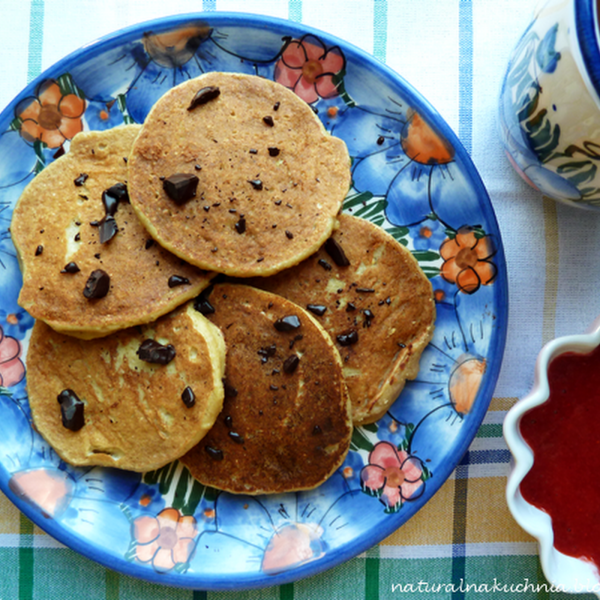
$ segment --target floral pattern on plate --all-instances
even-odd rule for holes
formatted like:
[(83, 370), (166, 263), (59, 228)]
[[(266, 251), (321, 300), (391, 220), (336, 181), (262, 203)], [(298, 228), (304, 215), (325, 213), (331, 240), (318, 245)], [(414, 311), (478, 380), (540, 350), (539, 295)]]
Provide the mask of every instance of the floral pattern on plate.
[[(470, 160), (447, 125), (407, 83), (366, 54), (328, 35), (273, 18), (211, 14), (196, 21), (177, 17), (122, 31), (69, 56), (32, 83), (0, 116), (0, 348), (0, 486), (21, 509), (57, 539), (105, 565), (154, 582), (213, 590), (276, 585), (320, 572), (377, 543), (415, 514), (446, 480), (466, 450), (486, 412), (498, 374), (504, 346), (507, 303), (506, 270), (499, 233), (489, 198)], [(154, 102), (172, 86), (211, 70), (251, 73), (283, 83), (311, 105), (328, 131), (346, 141), (352, 160), (352, 182), (343, 210), (376, 223), (412, 251), (433, 285), (438, 317), (434, 338), (422, 356), (420, 373), (378, 423), (355, 428), (348, 458), (331, 478), (315, 490), (272, 496), (237, 496), (201, 486), (178, 461), (144, 475), (101, 468), (81, 469), (65, 464), (32, 428), (25, 385), (27, 339), (33, 320), (16, 303), (22, 279), (8, 229), (14, 206), (24, 186), (43, 168), (68, 150), (70, 140), (79, 130), (102, 129), (142, 121)]]

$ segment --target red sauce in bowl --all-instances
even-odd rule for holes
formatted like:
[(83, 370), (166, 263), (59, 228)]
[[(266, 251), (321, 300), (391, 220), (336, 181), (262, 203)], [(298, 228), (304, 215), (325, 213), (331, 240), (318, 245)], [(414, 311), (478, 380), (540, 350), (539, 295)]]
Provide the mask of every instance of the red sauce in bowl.
[(600, 433), (600, 346), (587, 354), (568, 352), (553, 358), (548, 369), (550, 395), (547, 401), (525, 413), (520, 422), (521, 434), (534, 452), (534, 464), (519, 486), (525, 500), (549, 514), (552, 520), (555, 548), (564, 554), (589, 560), (600, 568)]

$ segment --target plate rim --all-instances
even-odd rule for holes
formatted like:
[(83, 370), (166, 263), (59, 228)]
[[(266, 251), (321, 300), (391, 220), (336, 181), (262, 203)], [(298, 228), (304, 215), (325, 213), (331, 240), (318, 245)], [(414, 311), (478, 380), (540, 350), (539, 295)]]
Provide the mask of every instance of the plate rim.
[(184, 13), (138, 22), (97, 38), (73, 51), (47, 68), (25, 86), (0, 112), (0, 121), (23, 99), (31, 95), (39, 83), (74, 62), (84, 62), (87, 54), (100, 47), (106, 52), (126, 43), (132, 35), (141, 36), (145, 30), (166, 31), (191, 21), (203, 21), (216, 28), (219, 24), (241, 27), (252, 26), (275, 30), (283, 28), (300, 36), (310, 34), (314, 35), (331, 45), (336, 45), (370, 67), (385, 75), (385, 79), (417, 102), (433, 120), (436, 127), (449, 141), (467, 169), (469, 179), (485, 211), (485, 216), (497, 233), (497, 280), (506, 283), (499, 290), (496, 311), (498, 325), (494, 330), (493, 341), (489, 347), (488, 357), (494, 356), (494, 361), (489, 364), (478, 395), (477, 413), (470, 413), (471, 423), (468, 436), (463, 436), (457, 447), (455, 459), (436, 471), (435, 483), (429, 479), (428, 489), (432, 490), (427, 500), (403, 520), (397, 514), (389, 516), (385, 524), (375, 533), (361, 535), (358, 539), (319, 558), (273, 576), (258, 572), (252, 574), (244, 573), (243, 580), (238, 583), (221, 574), (204, 587), (202, 573), (160, 573), (124, 558), (117, 561), (104, 549), (74, 535), (51, 519), (45, 519), (41, 511), (9, 490), (4, 464), (0, 463), (0, 488), (10, 501), (34, 523), (60, 543), (102, 566), (148, 582), (182, 588), (211, 591), (238, 591), (276, 586), (296, 581), (322, 573), (355, 557), (381, 542), (399, 528), (427, 504), (459, 465), (472, 442), (488, 410), (499, 375), (506, 346), (509, 297), (506, 260), (498, 222), (489, 194), (473, 161), (455, 132), (429, 101), (400, 74), (361, 48), (332, 34), (311, 26), (278, 17), (254, 13), (218, 11), (201, 11)]

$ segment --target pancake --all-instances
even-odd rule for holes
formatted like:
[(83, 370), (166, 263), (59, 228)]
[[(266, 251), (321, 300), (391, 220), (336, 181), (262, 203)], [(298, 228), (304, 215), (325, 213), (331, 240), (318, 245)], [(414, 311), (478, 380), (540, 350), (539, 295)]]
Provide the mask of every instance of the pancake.
[[(202, 268), (240, 277), (269, 275), (296, 264), (318, 249), (336, 225), (336, 217), (350, 184), (350, 160), (344, 142), (328, 134), (310, 107), (294, 93), (278, 83), (255, 76), (225, 73), (210, 73), (172, 88), (152, 108), (133, 147), (128, 166), (132, 205), (151, 234), (173, 253)], [(199, 91), (196, 107), (190, 106)]]
[[(174, 460), (198, 443), (213, 424), (222, 406), (225, 347), (221, 331), (196, 311), (190, 302), (152, 324), (123, 330), (101, 339), (83, 340), (58, 333), (39, 320), (34, 325), (27, 357), (27, 377), (29, 401), (35, 427), (64, 461), (77, 466), (97, 465), (143, 472), (158, 468)], [(64, 390), (71, 390), (83, 405), (83, 413), (63, 426), (63, 414), (74, 396)], [(169, 355), (168, 343), (175, 348), (175, 357), (166, 364), (147, 362), (148, 358), (156, 360)], [(145, 340), (153, 340), (167, 348), (158, 351)], [(138, 352), (143, 342), (151, 349)]]
[[(123, 185), (127, 179), (126, 159), (140, 127), (132, 124), (102, 132), (83, 132), (74, 137), (69, 152), (49, 165), (32, 180), (17, 203), (11, 225), (12, 238), (17, 249), (23, 274), (23, 285), (18, 302), (34, 317), (44, 321), (59, 331), (87, 339), (106, 335), (116, 330), (151, 321), (197, 295), (209, 282), (206, 274), (165, 250), (153, 241), (138, 219), (126, 196), (107, 211), (102, 193), (112, 187), (108, 196), (116, 198), (126, 190)], [(102, 294), (103, 272), (110, 278), (105, 297), (86, 298), (84, 292), (92, 273), (96, 272), (95, 295)], [(112, 218), (119, 229), (112, 239), (101, 244), (100, 238), (101, 230), (109, 231)], [(116, 207), (104, 226), (91, 225), (102, 221)]]
[[(299, 307), (280, 297), (245, 285), (216, 284), (207, 301), (215, 310), (208, 318), (222, 329), (227, 347), (224, 407), (213, 428), (199, 444), (180, 459), (195, 478), (203, 484), (234, 493), (255, 494), (284, 492), (313, 488), (323, 482), (341, 465), (348, 451), (352, 430), (348, 397), (342, 375), (339, 355), (328, 336), (309, 314)], [(279, 331), (274, 324), (286, 317), (291, 317), (288, 331)]]
[[(269, 278), (252, 280), (253, 284), (285, 297), (304, 307), (311, 305), (319, 321), (335, 342), (343, 361), (343, 370), (351, 401), (354, 425), (377, 421), (397, 398), (407, 380), (417, 377), (420, 356), (433, 336), (436, 313), (431, 284), (410, 252), (382, 229), (363, 219), (344, 214), (339, 217), (340, 226), (331, 237), (342, 251), (341, 256), (332, 242), (328, 242), (314, 255), (293, 268)], [(350, 263), (345, 266), (338, 266), (343, 263), (342, 254)]]

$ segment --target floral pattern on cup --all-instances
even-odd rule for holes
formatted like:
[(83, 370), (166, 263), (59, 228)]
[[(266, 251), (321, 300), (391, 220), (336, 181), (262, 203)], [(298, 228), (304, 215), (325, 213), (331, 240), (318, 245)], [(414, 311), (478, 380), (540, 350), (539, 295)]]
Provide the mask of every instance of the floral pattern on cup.
[(562, 2), (547, 0), (535, 16), (512, 53), (500, 94), (500, 132), (509, 161), (521, 177), (535, 189), (566, 204), (587, 208), (600, 208), (600, 138), (594, 137), (600, 126), (600, 101), (587, 83), (587, 75), (579, 70), (581, 59), (575, 19), (574, 2)]

